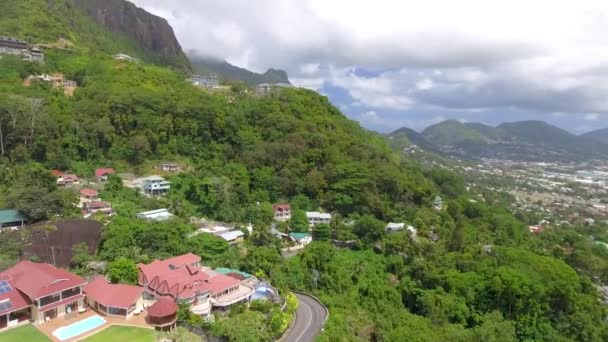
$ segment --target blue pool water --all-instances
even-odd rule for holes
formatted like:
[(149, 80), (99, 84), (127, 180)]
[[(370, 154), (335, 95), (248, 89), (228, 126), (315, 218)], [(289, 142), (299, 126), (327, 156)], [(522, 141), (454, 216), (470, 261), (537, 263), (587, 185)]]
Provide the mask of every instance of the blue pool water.
[(57, 338), (62, 341), (84, 333), (88, 331), (92, 330), (106, 323), (105, 319), (100, 316), (93, 316), (88, 318), (67, 326), (56, 329), (52, 334)]
[(260, 285), (262, 286), (257, 287), (252, 297), (252, 300), (265, 300), (272, 296), (274, 292), (270, 287), (265, 285)]

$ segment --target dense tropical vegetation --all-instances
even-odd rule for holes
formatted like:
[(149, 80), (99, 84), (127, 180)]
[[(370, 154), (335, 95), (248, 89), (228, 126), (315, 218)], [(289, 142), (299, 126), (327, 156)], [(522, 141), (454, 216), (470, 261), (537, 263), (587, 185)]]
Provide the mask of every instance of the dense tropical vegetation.
[[(551, 232), (542, 236), (530, 236), (523, 221), (502, 207), (500, 200), (483, 202), (470, 197), (461, 178), (447, 170), (426, 168), (391, 151), (383, 138), (347, 119), (322, 95), (303, 89), (287, 89), (266, 98), (255, 97), (241, 85), (222, 92), (207, 92), (189, 85), (180, 73), (160, 66), (113, 61), (103, 48), (96, 50), (74, 37), (77, 47), (69, 51), (48, 49), (46, 65), (34, 64), (4, 55), (0, 60), (0, 206), (20, 209), (31, 222), (77, 216), (75, 191), (58, 187), (50, 175), (50, 169), (71, 171), (83, 177), (92, 177), (95, 167), (113, 167), (120, 171), (147, 175), (160, 160), (175, 160), (184, 165), (185, 171), (170, 177), (172, 188), (167, 196), (154, 200), (122, 186), (119, 177), (111, 177), (100, 195), (111, 202), (119, 215), (106, 221), (101, 247), (94, 256), (79, 249), (72, 264), (78, 270), (91, 260), (109, 261), (107, 273), (114, 282), (134, 283), (137, 263), (189, 252), (200, 254), (208, 265), (237, 268), (271, 281), (283, 293), (292, 288), (316, 294), (330, 309), (330, 317), (321, 341), (379, 340), (384, 341), (607, 341), (606, 308), (601, 304), (594, 282), (607, 280), (608, 251), (574, 230)], [(185, 317), (215, 333), (237, 340), (268, 340), (285, 328), (285, 317), (273, 307), (255, 306), (238, 310), (213, 324)], [(319, 226), (312, 232), (316, 240), (298, 256), (286, 260), (281, 254), (280, 242), (271, 235), (272, 203), (289, 202), (294, 210), (294, 219), (281, 230), (307, 231), (305, 211), (323, 209), (333, 214), (332, 224)], [(254, 230), (243, 245), (229, 246), (225, 241), (208, 234), (195, 235), (190, 216), (254, 225)], [(60, 72), (80, 83), (73, 98), (40, 82), (25, 88), (21, 81), (30, 74)], [(20, 257), (22, 236), (17, 232), (6, 232), (0, 240), (0, 260), (4, 267)], [(133, 218), (135, 211), (167, 207), (177, 216), (173, 221), (152, 224)], [(48, 38), (32, 26), (17, 32), (31, 39), (53, 39), (63, 31), (48, 23)], [(384, 228), (389, 221), (411, 223), (417, 230), (416, 236), (404, 231), (388, 235)], [(434, 211), (432, 201), (438, 194), (444, 198), (444, 208)], [(333, 246), (332, 240), (353, 241), (347, 249)], [(39, 23), (54, 15), (38, 7)], [(1, 7), (1, 29), (8, 27), (3, 15), (15, 9)], [(91, 46), (105, 46), (100, 40)]]

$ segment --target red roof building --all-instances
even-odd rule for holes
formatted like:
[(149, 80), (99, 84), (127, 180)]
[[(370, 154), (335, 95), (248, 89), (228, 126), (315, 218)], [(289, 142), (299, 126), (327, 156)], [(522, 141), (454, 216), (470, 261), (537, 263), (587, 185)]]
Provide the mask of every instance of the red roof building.
[(51, 170), (51, 175), (53, 175), (55, 177), (60, 177), (64, 175), (64, 172), (63, 172), (59, 170)]
[(102, 182), (107, 180), (107, 176), (111, 174), (115, 174), (115, 170), (112, 168), (99, 168), (95, 170), (95, 175), (98, 181)]
[(163, 298), (160, 299), (149, 308), (148, 309), (148, 323), (158, 328), (162, 329), (166, 328), (170, 328), (176, 324), (177, 318), (178, 305), (173, 301), (169, 299)]
[(138, 307), (143, 307), (142, 295), (143, 287), (121, 284), (110, 284), (103, 276), (99, 276), (85, 286), (83, 290), (86, 295), (87, 304), (101, 312), (109, 316), (116, 316), (128, 319)]
[[(156, 259), (148, 265), (142, 264), (138, 265), (140, 270), (138, 283), (144, 287), (144, 299), (158, 299), (163, 298), (190, 303), (195, 307), (208, 306), (207, 314), (211, 307), (208, 303), (209, 298), (216, 301), (223, 297), (238, 292), (241, 287), (241, 280), (218, 273), (200, 266), (200, 257), (191, 253), (161, 261)], [(244, 287), (244, 297), (248, 296), (249, 288)]]
[(52, 266), (48, 264), (36, 263), (28, 261), (22, 261), (14, 266), (0, 273), (0, 329), (12, 325), (21, 320), (31, 320), (35, 322), (42, 322), (62, 315), (67, 312), (73, 312), (83, 304), (82, 287), (87, 283), (84, 279), (69, 272)]
[(282, 221), (289, 220), (291, 217), (291, 208), (289, 204), (276, 204), (272, 206), (272, 207), (274, 211), (274, 219), (278, 221)]
[(98, 194), (98, 193), (96, 190), (88, 188), (85, 188), (80, 190), (80, 196), (91, 200), (97, 198)]
[(111, 204), (107, 202), (99, 201), (94, 201), (89, 202), (85, 202), (82, 212), (84, 218), (88, 218), (97, 213), (102, 213), (109, 216), (113, 215), (113, 210)]

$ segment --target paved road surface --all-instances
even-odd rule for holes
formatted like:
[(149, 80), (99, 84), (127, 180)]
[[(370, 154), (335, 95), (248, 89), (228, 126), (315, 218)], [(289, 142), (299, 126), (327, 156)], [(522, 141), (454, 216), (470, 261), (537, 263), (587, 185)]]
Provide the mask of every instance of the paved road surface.
[(314, 341), (315, 337), (320, 333), (327, 315), (325, 308), (312, 298), (308, 296), (300, 294), (295, 294), (299, 301), (299, 306), (296, 312), (295, 321), (291, 330), (283, 341), (290, 342), (310, 342)]

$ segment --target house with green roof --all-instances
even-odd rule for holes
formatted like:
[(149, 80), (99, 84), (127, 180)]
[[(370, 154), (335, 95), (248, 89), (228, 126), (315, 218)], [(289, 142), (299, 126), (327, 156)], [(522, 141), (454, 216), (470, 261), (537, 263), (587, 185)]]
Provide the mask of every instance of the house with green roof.
[(16, 229), (23, 228), (25, 221), (25, 217), (17, 210), (8, 209), (6, 210), (0, 210), (0, 230), (5, 229)]
[(296, 247), (302, 248), (311, 242), (312, 242), (312, 238), (311, 234), (307, 233), (297, 232), (293, 232), (289, 233), (290, 238), (296, 243)]

